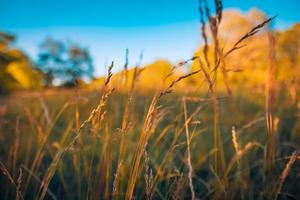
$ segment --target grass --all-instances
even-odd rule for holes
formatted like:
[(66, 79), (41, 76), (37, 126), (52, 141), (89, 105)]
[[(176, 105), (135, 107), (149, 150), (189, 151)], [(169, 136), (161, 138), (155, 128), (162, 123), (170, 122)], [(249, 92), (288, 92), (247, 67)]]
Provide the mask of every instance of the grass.
[[(224, 117), (232, 113), (228, 107), (230, 103), (227, 99), (220, 100), (220, 130), (224, 146), (224, 159), (226, 163), (224, 176), (219, 176), (213, 167), (213, 155), (217, 150), (213, 148), (213, 120), (212, 109), (209, 101), (199, 102), (187, 97), (183, 103), (181, 95), (172, 94), (159, 101), (159, 109), (154, 112), (156, 98), (150, 101), (149, 96), (135, 93), (128, 116), (128, 127), (121, 129), (125, 109), (128, 101), (126, 93), (112, 93), (105, 107), (106, 113), (102, 121), (102, 127), (96, 134), (91, 123), (87, 124), (78, 138), (76, 128), (76, 103), (67, 103), (76, 93), (72, 91), (63, 91), (48, 95), (41, 93), (43, 100), (49, 111), (50, 121), (56, 125), (48, 124), (43, 106), (38, 98), (28, 96), (20, 97), (17, 101), (6, 99), (7, 111), (5, 115), (6, 122), (1, 131), (5, 130), (5, 139), (2, 143), (1, 150), (1, 160), (4, 166), (11, 175), (12, 179), (2, 176), (0, 184), (8, 187), (1, 187), (1, 193), (8, 199), (15, 198), (16, 186), (11, 181), (17, 182), (20, 169), (22, 170), (21, 192), (25, 199), (46, 198), (92, 199), (103, 198), (123, 199), (131, 194), (133, 198), (142, 199), (149, 195), (152, 199), (172, 198), (173, 193), (178, 192), (182, 198), (191, 198), (191, 182), (197, 198), (218, 199), (222, 195), (227, 194), (229, 199), (240, 197), (247, 198), (271, 198), (271, 194), (264, 187), (268, 181), (264, 167), (264, 151), (267, 139), (266, 135), (260, 133), (266, 132), (264, 113), (264, 105), (239, 97), (234, 97), (233, 101), (237, 103), (240, 117), (240, 123), (231, 134), (232, 119)], [(296, 173), (298, 166), (297, 161), (299, 154), (295, 152), (292, 164), (287, 164), (291, 158), (289, 154), (280, 156), (281, 149), (277, 149), (273, 176), (271, 185), (275, 195), (282, 195), (278, 188), (297, 197), (296, 188), (299, 178), (290, 175)], [(78, 95), (86, 97), (88, 102), (78, 101), (79, 119), (81, 125), (88, 117), (90, 112), (97, 103), (98, 99), (94, 92), (78, 91)], [(41, 131), (38, 127), (52, 128), (46, 142), (39, 135)], [(30, 119), (24, 110), (23, 105), (27, 106), (34, 119)], [(281, 175), (285, 170), (286, 166), (290, 170), (285, 176)], [(234, 132), (236, 138), (232, 144), (232, 136)], [(35, 121), (40, 126), (29, 125)], [(144, 156), (147, 151), (147, 160)], [(278, 183), (283, 182), (283, 187)], [(123, 146), (121, 151), (121, 141)]]
[[(279, 141), (280, 132), (278, 126), (289, 113), (285, 113), (277, 119), (276, 106), (281, 107), (285, 102), (275, 101), (276, 93), (274, 89), (276, 84), (275, 75), (275, 38), (271, 33), (269, 39), (270, 57), (266, 73), (265, 96), (257, 97), (242, 95), (233, 91), (227, 81), (226, 57), (244, 46), (243, 41), (253, 36), (274, 18), (267, 19), (244, 35), (227, 52), (222, 48), (218, 37), (219, 25), (222, 19), (222, 1), (216, 1), (216, 16), (211, 15), (206, 1), (201, 1), (199, 9), (205, 46), (202, 56), (191, 58), (172, 68), (166, 79), (174, 73), (174, 69), (192, 61), (199, 63), (199, 69), (183, 75), (173, 80), (160, 90), (146, 93), (135, 88), (143, 68), (136, 67), (130, 81), (126, 64), (123, 78), (127, 89), (119, 91), (111, 83), (113, 63), (108, 67), (108, 74), (100, 91), (92, 91), (76, 89), (56, 91), (52, 90), (33, 93), (25, 92), (1, 98), (0, 120), (0, 156), (2, 176), (0, 178), (0, 195), (4, 199), (188, 199), (299, 199), (299, 156), (298, 136), (288, 141)], [(176, 84), (201, 73), (208, 88), (208, 93), (199, 92), (191, 94), (175, 92)], [(213, 43), (208, 45), (207, 25), (210, 29)], [(208, 57), (209, 47), (213, 49), (213, 60)], [(220, 85), (225, 86), (225, 92), (219, 91)], [(209, 23), (205, 25), (205, 17)]]

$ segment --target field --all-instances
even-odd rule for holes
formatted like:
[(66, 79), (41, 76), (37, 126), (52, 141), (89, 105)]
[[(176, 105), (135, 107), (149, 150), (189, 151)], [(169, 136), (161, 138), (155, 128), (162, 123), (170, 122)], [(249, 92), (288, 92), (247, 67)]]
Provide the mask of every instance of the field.
[[(245, 198), (243, 199), (299, 198), (297, 190), (299, 186), (299, 164), (295, 163), (299, 141), (299, 134), (291, 135), (286, 144), (280, 141), (276, 143), (275, 156), (270, 169), (266, 169), (266, 155), (267, 135), (263, 96), (259, 102), (238, 95), (231, 100), (219, 98), (219, 125), (224, 151), (223, 158), (217, 161), (216, 169), (214, 156), (218, 150), (214, 148), (213, 135), (214, 116), (209, 98), (185, 96), (173, 94), (163, 97), (155, 102), (155, 94), (147, 94), (114, 92), (110, 94), (104, 91), (49, 90), (51, 91), (30, 93), (24, 92), (1, 98), (1, 144), (1, 168), (5, 176), (1, 176), (1, 193), (3, 199), (11, 199), (20, 192), (26, 199), (42, 198), (51, 199), (96, 199), (100, 197), (110, 199), (122, 199), (131, 192), (132, 198), (175, 199), (191, 199), (191, 177), (195, 196), (205, 199), (218, 199), (225, 195), (227, 199)], [(97, 105), (102, 105), (95, 122), (84, 122)], [(287, 131), (276, 127), (278, 133)], [(288, 113), (283, 113), (283, 118), (287, 117)], [(290, 127), (290, 124), (281, 125)], [(288, 119), (285, 123), (291, 123)]]
[[(117, 199), (193, 199), (273, 199), (300, 199), (300, 125), (299, 116), (300, 102), (299, 46), (300, 28), (299, 24), (284, 32), (275, 31), (268, 27), (277, 16), (262, 19), (258, 24), (239, 36), (235, 41), (228, 42), (222, 38), (222, 1), (215, 0), (215, 14), (210, 14), (206, 0), (199, 8), (203, 45), (191, 58), (173, 65), (161, 60), (144, 67), (139, 61), (136, 67), (128, 68), (128, 51), (126, 51), (126, 62), (122, 71), (113, 74), (114, 62), (107, 66), (107, 75), (86, 83), (75, 73), (68, 73), (67, 83), (59, 87), (51, 85), (52, 75), (29, 67), (33, 82), (21, 73), (26, 69), (26, 56), (16, 59), (16, 63), (23, 59), (23, 67), (15, 77), (21, 77), (26, 89), (15, 83), (14, 75), (18, 65), (11, 65), (7, 55), (3, 56), (3, 66), (11, 66), (0, 77), (6, 87), (0, 87), (0, 138), (0, 199)], [(42, 77), (47, 79), (43, 86), (35, 87)], [(83, 56), (88, 66), (91, 61), (85, 50)], [(79, 47), (73, 51), (75, 58), (82, 53)], [(75, 59), (75, 67), (79, 61)], [(13, 75), (8, 78), (8, 72)], [(5, 48), (3, 55), (8, 52)]]

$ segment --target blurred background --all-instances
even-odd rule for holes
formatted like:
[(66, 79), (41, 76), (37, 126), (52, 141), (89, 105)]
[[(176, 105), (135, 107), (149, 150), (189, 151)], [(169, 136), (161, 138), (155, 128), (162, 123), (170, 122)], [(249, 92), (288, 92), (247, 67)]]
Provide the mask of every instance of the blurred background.
[[(172, 65), (192, 57), (203, 43), (200, 30), (200, 19), (198, 1), (190, 1), (176, 0), (172, 1), (162, 0), (144, 1), (132, 0), (68, 1), (70, 0), (54, 1), (47, 0), (43, 1), (33, 0), (24, 1), (20, 0), (1, 0), (0, 15), (0, 41), (1, 89), (2, 93), (17, 88), (35, 88), (53, 85), (71, 84), (72, 80), (79, 79), (86, 83), (90, 83), (93, 79), (106, 75), (107, 66), (111, 61), (115, 62), (114, 73), (122, 70), (125, 63), (129, 68), (138, 65), (148, 65), (160, 61)], [(299, 3), (295, 0), (286, 0), (282, 6), (282, 2), (269, 0), (263, 1), (250, 1), (226, 0), (223, 5), (225, 19), (222, 23), (222, 35), (226, 46), (268, 16), (278, 15), (272, 24), (272, 28), (282, 33), (292, 29), (300, 19), (300, 14), (297, 9)], [(214, 1), (209, 1), (211, 7)]]

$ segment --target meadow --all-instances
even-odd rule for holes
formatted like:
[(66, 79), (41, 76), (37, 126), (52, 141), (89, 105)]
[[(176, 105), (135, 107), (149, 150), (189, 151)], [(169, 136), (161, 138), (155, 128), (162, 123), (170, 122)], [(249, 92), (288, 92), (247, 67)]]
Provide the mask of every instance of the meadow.
[[(216, 15), (211, 15), (200, 8), (201, 17), (207, 15), (208, 23), (201, 19), (202, 35), (205, 44), (195, 56), (171, 67), (161, 80), (162, 84), (155, 89), (147, 89), (143, 82), (143, 76), (147, 75), (147, 69), (138, 66), (129, 70), (126, 68), (118, 74), (112, 74), (113, 62), (108, 67), (107, 77), (101, 79), (91, 88), (51, 88), (39, 90), (17, 91), (0, 98), (0, 170), (0, 199), (183, 199), (300, 199), (300, 173), (300, 150), (298, 85), (288, 84), (279, 89), (276, 85), (278, 80), (275, 75), (276, 61), (275, 33), (270, 30), (264, 34), (267, 44), (267, 55), (264, 64), (262, 88), (255, 88), (242, 81), (234, 84), (231, 78), (227, 58), (246, 47), (243, 43), (248, 39), (254, 37), (275, 18), (266, 18), (241, 36), (230, 48), (224, 49), (218, 32), (222, 17), (222, 1), (216, 1)], [(174, 72), (192, 62), (191, 71), (179, 75)], [(212, 44), (208, 44), (208, 36), (212, 40)], [(235, 77), (243, 77), (236, 72)], [(197, 90), (200, 85), (205, 89)], [(210, 30), (210, 34), (206, 33), (205, 29)], [(249, 77), (256, 76), (250, 73)], [(152, 80), (153, 85), (158, 83)]]

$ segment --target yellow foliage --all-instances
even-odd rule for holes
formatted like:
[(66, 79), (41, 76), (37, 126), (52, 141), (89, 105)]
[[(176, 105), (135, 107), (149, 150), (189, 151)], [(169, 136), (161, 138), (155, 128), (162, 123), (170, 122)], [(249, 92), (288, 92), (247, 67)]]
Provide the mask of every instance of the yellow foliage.
[(13, 49), (7, 48), (9, 49), (3, 49), (0, 51), (0, 55), (2, 55), (2, 59), (0, 59), (1, 70), (0, 73), (0, 81), (1, 85), (0, 88), (0, 92), (8, 92), (15, 89), (26, 89), (39, 88), (41, 87), (42, 73), (33, 68), (31, 63), (28, 57), (24, 53), (17, 49)]
[(7, 68), (7, 72), (10, 73), (13, 78), (18, 81), (22, 88), (29, 89), (31, 85), (31, 81), (29, 77), (24, 73), (24, 69), (22, 69), (23, 67), (20, 63), (16, 62), (13, 62), (9, 64)]
[(34, 69), (25, 61), (16, 61), (9, 63), (6, 68), (6, 73), (8, 73), (18, 84), (18, 88), (21, 89), (25, 89), (40, 88), (41, 86), (41, 84), (42, 74), (38, 72)]

